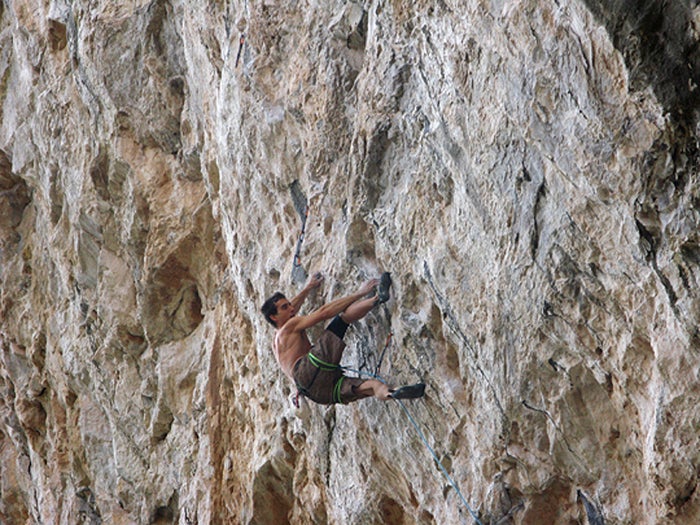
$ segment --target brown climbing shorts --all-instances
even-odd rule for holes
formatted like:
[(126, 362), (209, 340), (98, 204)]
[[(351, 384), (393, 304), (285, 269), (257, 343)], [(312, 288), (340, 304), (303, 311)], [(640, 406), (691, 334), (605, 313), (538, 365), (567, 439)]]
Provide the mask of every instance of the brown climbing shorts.
[(293, 376), (300, 394), (319, 404), (349, 403), (369, 396), (356, 393), (356, 388), (363, 383), (363, 379), (346, 377), (339, 365), (345, 345), (342, 339), (334, 332), (325, 330), (317, 343), (306, 356), (299, 359), (294, 365)]

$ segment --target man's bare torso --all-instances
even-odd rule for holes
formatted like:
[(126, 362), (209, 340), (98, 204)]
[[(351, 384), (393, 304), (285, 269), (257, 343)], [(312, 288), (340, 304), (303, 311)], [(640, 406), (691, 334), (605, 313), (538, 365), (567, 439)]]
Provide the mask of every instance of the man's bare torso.
[(290, 330), (285, 330), (285, 325), (276, 332), (273, 348), (276, 358), (282, 370), (289, 378), (293, 380), (293, 369), (294, 365), (300, 358), (305, 356), (310, 352), (312, 345), (308, 338), (305, 331), (297, 332)]

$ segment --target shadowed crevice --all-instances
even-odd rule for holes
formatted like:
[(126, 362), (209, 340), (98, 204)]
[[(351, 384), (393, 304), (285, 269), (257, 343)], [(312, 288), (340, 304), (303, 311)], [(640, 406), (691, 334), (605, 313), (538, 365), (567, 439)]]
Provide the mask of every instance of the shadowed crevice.
[(693, 13), (689, 2), (682, 0), (671, 2), (656, 0), (583, 0), (594, 15), (606, 28), (616, 49), (621, 53), (630, 72), (631, 87), (636, 90), (646, 85), (652, 86), (658, 99), (674, 121), (691, 131), (697, 121), (700, 102), (700, 47), (691, 30), (693, 22)]

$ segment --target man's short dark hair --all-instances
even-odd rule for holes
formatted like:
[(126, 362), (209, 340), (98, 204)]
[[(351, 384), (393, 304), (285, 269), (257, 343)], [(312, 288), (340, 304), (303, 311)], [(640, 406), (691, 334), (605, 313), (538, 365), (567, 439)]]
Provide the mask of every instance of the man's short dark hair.
[(271, 319), (271, 315), (277, 315), (277, 308), (276, 304), (279, 300), (287, 298), (281, 292), (277, 292), (274, 294), (265, 301), (261, 308), (261, 312), (265, 317), (268, 322), (275, 327), (277, 327), (276, 323)]

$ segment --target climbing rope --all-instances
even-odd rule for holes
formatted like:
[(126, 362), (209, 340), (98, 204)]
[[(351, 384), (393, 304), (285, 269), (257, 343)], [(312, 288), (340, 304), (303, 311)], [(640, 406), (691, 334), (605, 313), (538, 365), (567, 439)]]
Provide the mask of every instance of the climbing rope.
[[(402, 400), (395, 399), (407, 417), (418, 434), (421, 440), (432, 456), (433, 459), (439, 467), (441, 471), (458, 495), (477, 525), (483, 525), (459, 488), (456, 482), (449, 474), (443, 463), (440, 460), (432, 446), (429, 443), (424, 433), (414, 418), (408, 410)], [(372, 373), (353, 369), (343, 366), (339, 367), (344, 371), (366, 376), (379, 380), (386, 385), (388, 382), (377, 373)], [(388, 348), (388, 345), (393, 334), (390, 333), (384, 351)]]
[(454, 480), (452, 478), (443, 464), (438, 457), (435, 451), (431, 446), (415, 420), (406, 407), (402, 400), (398, 399), (395, 401), (397, 401), (418, 434), (424, 444), (448, 481), (454, 489), (471, 515), (477, 525), (482, 525), (482, 523), (477, 516), (475, 512), (471, 507)]

